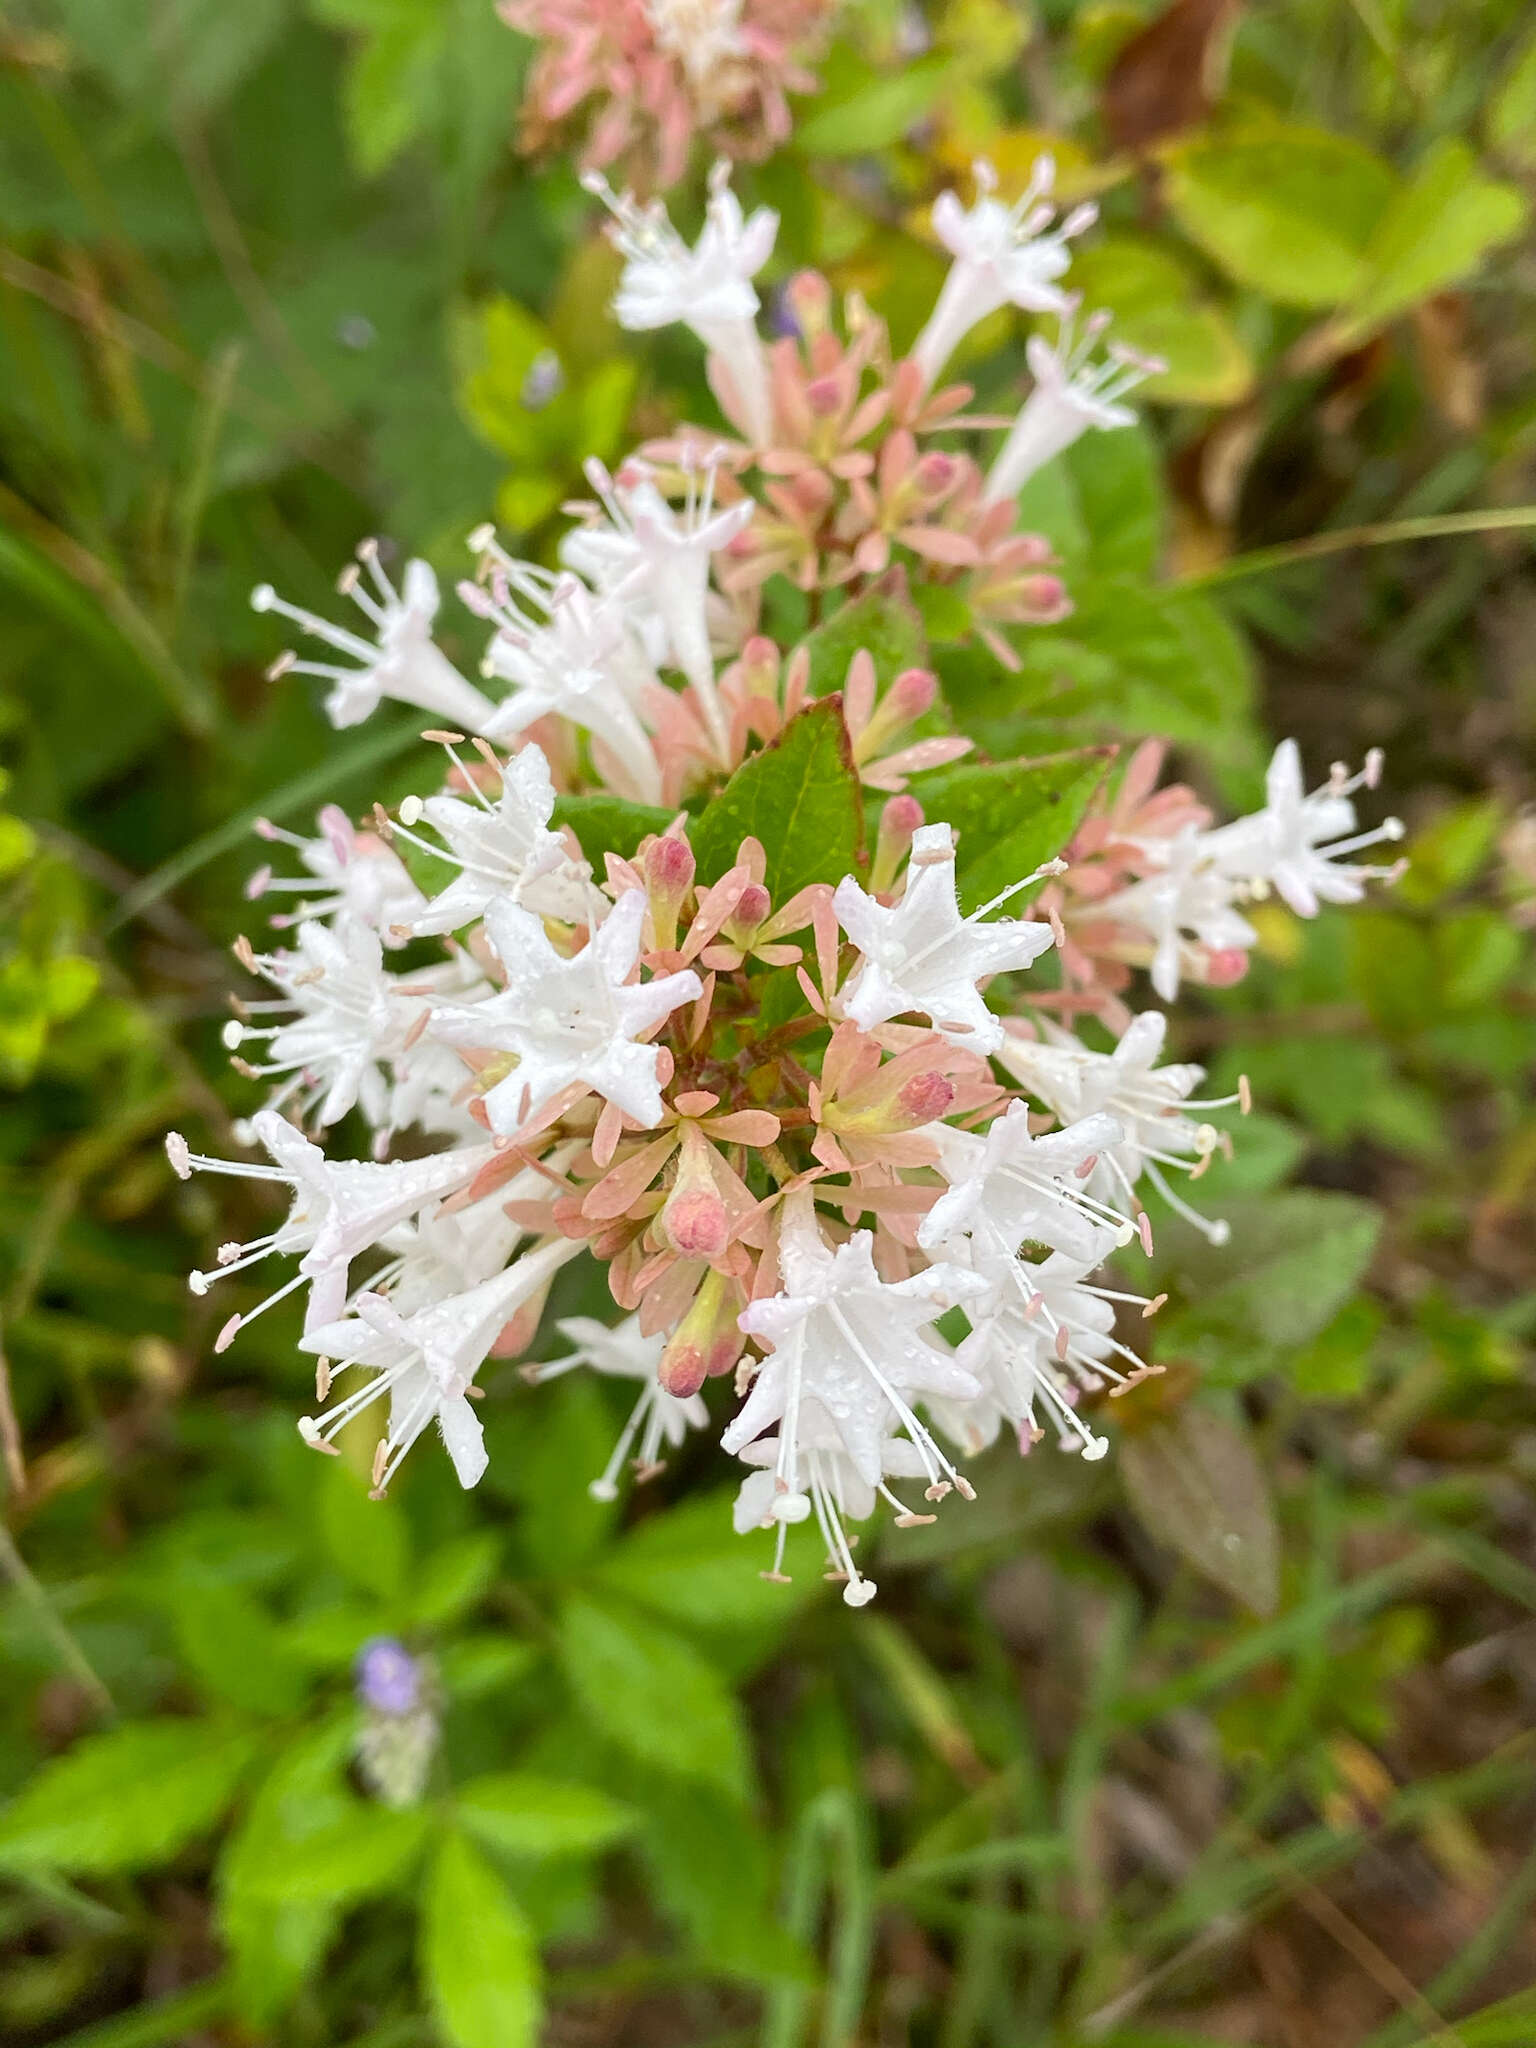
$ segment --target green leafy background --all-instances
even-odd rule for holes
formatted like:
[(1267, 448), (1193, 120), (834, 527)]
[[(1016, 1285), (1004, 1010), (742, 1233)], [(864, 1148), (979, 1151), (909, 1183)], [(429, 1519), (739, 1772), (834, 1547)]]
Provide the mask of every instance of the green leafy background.
[[(547, 554), (585, 453), (608, 455), (709, 403), (687, 345), (619, 337), (603, 311), (614, 270), (568, 162), (529, 167), (509, 147), (528, 48), (476, 0), (19, 0), (0, 21), (0, 1323), (11, 1403), (0, 1561), (0, 2036), (22, 2048), (579, 2043), (949, 2048), (1517, 2046), (1536, 2037), (1531, 1701), (1536, 1600), (1533, 879), (1510, 854), (1536, 738), (1528, 517), (1536, 436), (1529, 186), (1536, 169), (1536, 40), (1514, 0), (1300, 0), (1287, 8), (1060, 0), (849, 4), (792, 148), (742, 182), (784, 214), (780, 267), (816, 260), (912, 337), (941, 272), (923, 208), (981, 150), (1010, 178), (1049, 144), (1065, 192), (1103, 205), (1076, 274), (1167, 367), (1140, 428), (1088, 440), (1030, 484), (1028, 514), (1059, 550), (1077, 607), (1005, 676), (939, 599), (817, 627), (812, 692), (836, 689), (854, 646), (938, 666), (954, 717), (994, 762), (935, 774), (976, 899), (1053, 847), (1113, 738), (1166, 734), (1180, 770), (1227, 806), (1253, 800), (1270, 734), (1295, 731), (1314, 765), (1383, 744), (1414, 864), (1395, 894), (1308, 926), (1268, 907), (1250, 980), (1180, 1011), (1180, 1053), (1252, 1082), (1260, 1108), (1202, 1192), (1235, 1226), (1229, 1248), (1159, 1224), (1157, 1379), (1125, 1403), (1111, 1461), (994, 1457), (933, 1528), (872, 1535), (880, 1601), (850, 1616), (800, 1553), (790, 1589), (764, 1584), (707, 1445), (631, 1505), (589, 1499), (619, 1419), (604, 1386), (493, 1387), (490, 1475), (467, 1502), (427, 1446), (387, 1504), (295, 1437), (306, 1376), (276, 1313), (222, 1358), (182, 1276), (243, 1219), (169, 1176), (158, 1141), (172, 1122), (222, 1144), (248, 1100), (216, 1041), (254, 816), (300, 824), (328, 797), (356, 808), (409, 787), (412, 719), (333, 734), (301, 686), (263, 680), (274, 644), (245, 597), (263, 579), (318, 607), (357, 536), (372, 530), (460, 573), (465, 532), (492, 512), (519, 547)], [(365, 1797), (353, 1773), (352, 1656), (386, 1630), (433, 1660), (445, 1735), (424, 1803), (398, 1812)], [(828, 716), (814, 709), (771, 759), (860, 858), (859, 807)], [(1000, 315), (970, 345), (981, 407), (1005, 410), (1022, 376), (1022, 330)], [(706, 870), (778, 797), (746, 779), (699, 841)], [(652, 820), (576, 801), (569, 818), (595, 844), (632, 844)], [(575, 1268), (555, 1308), (593, 1308), (596, 1275)], [(772, 625), (789, 642), (809, 623), (778, 591)]]

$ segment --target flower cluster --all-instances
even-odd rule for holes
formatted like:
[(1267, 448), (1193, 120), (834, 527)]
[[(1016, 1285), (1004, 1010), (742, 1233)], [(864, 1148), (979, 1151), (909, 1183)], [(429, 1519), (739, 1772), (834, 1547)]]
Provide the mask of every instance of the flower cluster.
[(533, 154), (580, 133), (580, 159), (590, 169), (622, 162), (630, 176), (665, 190), (683, 177), (696, 136), (738, 158), (760, 158), (787, 138), (791, 126), (787, 95), (814, 92), (817, 80), (806, 66), (833, 11), (833, 0), (499, 0), (499, 13), (508, 24), (537, 40), (538, 48), (524, 98), (522, 145)]
[[(953, 260), (932, 314), (907, 356), (894, 359), (885, 325), (857, 297), (847, 302), (839, 333), (830, 285), (818, 272), (800, 272), (784, 287), (775, 307), (784, 332), (766, 345), (758, 331), (755, 279), (772, 253), (777, 221), (765, 208), (745, 217), (717, 164), (703, 232), (690, 250), (656, 201), (644, 208), (594, 174), (587, 181), (615, 216), (611, 235), (626, 263), (614, 310), (621, 325), (637, 331), (679, 322), (706, 347), (709, 382), (735, 440), (691, 426), (642, 450), (669, 489), (705, 459), (721, 467), (720, 496), (753, 508), (729, 546), (723, 589), (744, 596), (781, 573), (809, 592), (862, 587), (899, 561), (919, 580), (954, 589), (989, 647), (1008, 666), (1018, 665), (1004, 628), (1057, 622), (1071, 607), (1047, 541), (1019, 528), (1017, 494), (1032, 475), (1086, 432), (1130, 423), (1124, 396), (1161, 364), (1116, 345), (1100, 346), (1110, 317), (1100, 312), (1080, 322), (1078, 301), (1061, 288), (1073, 241), (1096, 217), (1091, 204), (1059, 216), (1049, 197), (1054, 167), (1043, 158), (1023, 195), (1011, 206), (998, 200), (990, 167), (976, 165), (977, 199), (968, 210), (948, 191), (934, 204), (933, 228)], [(1007, 305), (1058, 321), (1058, 341), (1034, 333), (1027, 347), (1034, 385), (985, 472), (972, 455), (939, 439), (991, 423), (966, 417), (970, 386), (939, 382), (955, 350), (978, 323)]]
[[(289, 1195), (284, 1218), (191, 1277), (196, 1293), (282, 1256), (297, 1270), (219, 1330), (219, 1349), (274, 1302), (307, 1291), (301, 1348), (316, 1359), (316, 1409), (298, 1428), (322, 1452), (363, 1412), (387, 1401), (372, 1477), (381, 1493), (416, 1440), (434, 1424), (465, 1487), (487, 1466), (477, 1380), (487, 1362), (528, 1352), (557, 1273), (584, 1251), (602, 1266), (618, 1322), (563, 1318), (564, 1354), (525, 1369), (534, 1383), (579, 1368), (635, 1382), (636, 1400), (594, 1492), (611, 1498), (627, 1466), (648, 1478), (689, 1432), (712, 1428), (743, 1466), (736, 1526), (770, 1532), (779, 1575), (791, 1526), (813, 1520), (850, 1605), (873, 1596), (850, 1529), (884, 1499), (906, 1526), (972, 1486), (958, 1463), (1005, 1433), (1025, 1453), (1051, 1429), (1065, 1448), (1099, 1458), (1109, 1404), (1153, 1367), (1133, 1334), (1158, 1305), (1105, 1263), (1152, 1247), (1147, 1192), (1220, 1242), (1226, 1227), (1186, 1203), (1169, 1176), (1200, 1177), (1227, 1139), (1209, 1117), (1248, 1100), (1200, 1097), (1201, 1069), (1164, 1061), (1165, 1018), (1124, 1001), (1139, 967), (1168, 1001), (1183, 978), (1232, 980), (1254, 936), (1240, 908), (1273, 889), (1299, 914), (1358, 897), (1373, 873), (1342, 858), (1400, 828), (1356, 832), (1353, 798), (1380, 765), (1306, 793), (1293, 743), (1276, 752), (1263, 810), (1220, 827), (1187, 789), (1154, 790), (1160, 758), (1145, 749), (1062, 851), (978, 904), (967, 871), (987, 852), (922, 804), (920, 772), (956, 761), (969, 742), (919, 727), (939, 688), (927, 669), (882, 675), (867, 650), (813, 694), (811, 657), (760, 636), (740, 582), (777, 513), (744, 491), (742, 456), (681, 441), (670, 458), (589, 471), (596, 496), (553, 570), (516, 559), (480, 529), (463, 601), (489, 629), (479, 687), (432, 640), (439, 587), (419, 561), (393, 581), (373, 546), (343, 580), (368, 630), (341, 629), (259, 591), (255, 600), (329, 645), (337, 660), (276, 666), (321, 675), (338, 726), (390, 696), (450, 721), (438, 785), (356, 825), (327, 808), (315, 839), (261, 826), (302, 872), (259, 871), (250, 898), (280, 901), (274, 946), (235, 951), (272, 994), (238, 1002), (226, 1035), (241, 1070), (272, 1090), (245, 1127), (264, 1164), (199, 1157), (173, 1135), (171, 1165), (269, 1182)], [(771, 215), (745, 220), (718, 179), (705, 244), (680, 256), (662, 216), (617, 201), (628, 260), (618, 310), (635, 327), (675, 314), (677, 262), (691, 265), (683, 315), (705, 337), (721, 402), (745, 433), (755, 407), (783, 443), (746, 450), (791, 485), (836, 476), (840, 510), (808, 529), (818, 591), (882, 571), (896, 549), (974, 579), (984, 558), (935, 548), (933, 534), (1011, 533), (1012, 503), (972, 466), (944, 482), (912, 438), (961, 402), (930, 394), (966, 327), (1006, 300), (1071, 317), (1057, 287), (1080, 216), (1055, 225), (1043, 173), (1019, 205), (939, 209), (956, 266), (912, 358), (889, 366), (865, 324), (847, 349), (824, 329), (763, 352), (750, 279), (773, 240)], [(998, 458), (1009, 475), (1060, 450), (1073, 420), (1114, 426), (1121, 391), (1037, 367), (1039, 382)], [(317, 1139), (354, 1115), (373, 1132), (371, 1158), (332, 1157)], [(813, 785), (847, 829), (824, 844), (797, 813)], [(709, 1382), (729, 1381), (738, 1404), (726, 1420)], [(1096, 1043), (1069, 1027), (1085, 1011), (1098, 1017)]]

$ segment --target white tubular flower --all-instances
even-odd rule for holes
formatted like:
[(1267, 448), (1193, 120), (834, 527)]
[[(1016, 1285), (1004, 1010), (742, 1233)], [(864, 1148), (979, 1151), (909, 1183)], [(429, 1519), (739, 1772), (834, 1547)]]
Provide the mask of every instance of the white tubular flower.
[[(494, 803), (470, 773), (463, 775), (469, 794), (408, 799), (400, 806), (399, 834), (434, 857), (450, 861), (460, 873), (413, 918), (410, 928), (416, 936), (456, 932), (478, 920), (494, 900), (524, 902), (543, 915), (579, 919), (587, 905), (587, 865), (572, 863), (564, 837), (550, 828), (555, 796), (546, 758), (538, 747), (530, 745), (499, 765), (502, 787)], [(423, 820), (440, 836), (441, 846), (418, 837), (411, 827)]]
[(1125, 924), (1145, 935), (1150, 956), (1149, 973), (1156, 993), (1165, 1003), (1174, 1001), (1193, 947), (1207, 954), (1245, 954), (1257, 940), (1255, 929), (1234, 906), (1239, 887), (1210, 858), (1208, 836), (1188, 825), (1170, 842), (1144, 842), (1166, 859), (1163, 868), (1102, 900), (1095, 914)]
[(474, 1487), (487, 1467), (482, 1429), (468, 1396), (475, 1374), (517, 1309), (542, 1289), (557, 1269), (580, 1252), (579, 1242), (559, 1240), (530, 1253), (468, 1291), (437, 1300), (405, 1316), (378, 1293), (359, 1295), (352, 1316), (312, 1327), (301, 1340), (301, 1348), (321, 1358), (316, 1390), (324, 1401), (334, 1373), (357, 1365), (371, 1369), (372, 1377), (321, 1418), (300, 1417), (297, 1429), (311, 1448), (334, 1452), (334, 1437), (357, 1415), (387, 1393), (390, 1398), (389, 1428), (377, 1447), (372, 1475), (374, 1497), (381, 1496), (407, 1452), (432, 1420), (437, 1422), (462, 1487)]
[(1054, 348), (1039, 335), (1030, 336), (1025, 352), (1035, 383), (988, 475), (984, 494), (990, 502), (1014, 497), (1027, 480), (1091, 429), (1109, 430), (1134, 424), (1136, 413), (1119, 401), (1143, 381), (1166, 367), (1160, 360), (1111, 344), (1096, 363), (1092, 355), (1112, 316), (1101, 312), (1088, 316), (1080, 336), (1075, 331), (1075, 302), (1069, 302)]
[(179, 1132), (167, 1135), (166, 1153), (177, 1176), (186, 1180), (194, 1169), (288, 1185), (294, 1192), (289, 1215), (276, 1230), (245, 1245), (233, 1243), (220, 1248), (217, 1270), (189, 1274), (191, 1291), (203, 1295), (214, 1281), (250, 1267), (273, 1254), (302, 1254), (297, 1274), (247, 1315), (231, 1317), (217, 1336), (215, 1351), (225, 1350), (239, 1330), (300, 1286), (311, 1286), (305, 1329), (336, 1319), (345, 1307), (349, 1262), (430, 1204), (466, 1185), (495, 1154), (490, 1145), (463, 1148), (419, 1159), (386, 1163), (329, 1159), (278, 1113), (266, 1108), (251, 1118), (253, 1134), (272, 1158), (271, 1166), (192, 1154)]
[(652, 743), (637, 714), (636, 700), (656, 676), (632, 625), (620, 588), (595, 596), (573, 575), (558, 576), (505, 555), (485, 528), (469, 537), (481, 557), (483, 584), (461, 583), (458, 592), (468, 607), (497, 626), (482, 665), (485, 672), (513, 686), (483, 730), (487, 739), (508, 740), (540, 718), (554, 713), (594, 735), (607, 750), (627, 787), (622, 792), (647, 803), (660, 800), (661, 774)]
[(772, 417), (766, 359), (754, 321), (761, 302), (751, 282), (773, 253), (779, 215), (761, 207), (747, 219), (729, 186), (730, 164), (722, 158), (712, 167), (705, 223), (697, 243), (691, 251), (674, 229), (660, 200), (641, 208), (630, 194), (616, 195), (599, 172), (585, 173), (582, 183), (615, 217), (609, 236), (627, 262), (612, 305), (616, 320), (629, 331), (644, 331), (684, 324), (724, 366), (747, 432), (759, 447), (772, 439)]
[[(295, 950), (247, 957), (264, 979), (282, 992), (279, 999), (241, 1005), (240, 1015), (224, 1027), (223, 1042), (232, 1053), (265, 1040), (266, 1059), (258, 1066), (238, 1059), (238, 1068), (252, 1078), (281, 1077), (284, 1083), (265, 1105), (271, 1110), (295, 1105), (301, 1118), (313, 1115), (319, 1126), (333, 1125), (360, 1103), (371, 1124), (381, 1124), (387, 1116), (387, 1084), (381, 1064), (403, 1049), (411, 1025), (423, 1007), (400, 994), (384, 970), (380, 935), (363, 924), (343, 919), (334, 928), (313, 920), (299, 926)], [(285, 1022), (252, 1025), (249, 1017), (272, 1012), (285, 1013)]]
[(1231, 1235), (1226, 1223), (1199, 1215), (1172, 1190), (1162, 1169), (1179, 1169), (1198, 1178), (1223, 1142), (1217, 1127), (1189, 1115), (1190, 1110), (1205, 1112), (1249, 1104), (1246, 1083), (1233, 1095), (1201, 1100), (1192, 1095), (1204, 1077), (1203, 1067), (1188, 1063), (1161, 1064), (1168, 1022), (1162, 1013), (1149, 1010), (1134, 1017), (1111, 1054), (1099, 1054), (1081, 1045), (1070, 1033), (1046, 1021), (1044, 1042), (1009, 1034), (998, 1056), (1001, 1065), (1065, 1124), (1095, 1113), (1109, 1114), (1124, 1130), (1123, 1142), (1105, 1149), (1087, 1183), (1090, 1192), (1110, 1200), (1135, 1199), (1134, 1186), (1144, 1174), (1172, 1208), (1219, 1245)]
[(1265, 809), (1207, 834), (1204, 843), (1205, 853), (1222, 874), (1244, 884), (1250, 897), (1260, 898), (1272, 887), (1298, 916), (1316, 917), (1322, 902), (1351, 903), (1362, 900), (1369, 880), (1395, 878), (1397, 866), (1336, 865), (1344, 856), (1380, 842), (1401, 840), (1405, 827), (1392, 816), (1370, 831), (1355, 832), (1356, 816), (1351, 797), (1361, 787), (1376, 788), (1383, 756), (1373, 749), (1360, 773), (1350, 776), (1342, 764), (1335, 764), (1328, 782), (1309, 794), (1305, 791), (1299, 750), (1293, 738), (1279, 744), (1267, 770)]
[(750, 499), (717, 511), (713, 502), (719, 463), (706, 459), (702, 468), (686, 465), (686, 495), (681, 508), (668, 503), (651, 479), (632, 467), (619, 482), (593, 459), (585, 469), (607, 515), (607, 526), (589, 526), (566, 536), (565, 553), (574, 562), (593, 555), (599, 578), (617, 595), (652, 611), (663, 629), (655, 642), (660, 663), (678, 668), (696, 691), (712, 738), (723, 753), (727, 729), (715, 687), (715, 664), (709, 631), (710, 561), (749, 523), (756, 508)]
[[(800, 1496), (784, 1493), (779, 1474), (786, 1455), (780, 1436), (769, 1436), (746, 1446), (739, 1454), (743, 1463), (757, 1467), (742, 1481), (733, 1508), (733, 1525), (739, 1535), (766, 1528), (777, 1531), (774, 1565), (765, 1576), (780, 1581), (789, 1522), (814, 1513), (826, 1547), (829, 1575), (843, 1581), (845, 1603), (858, 1608), (875, 1596), (876, 1584), (858, 1571), (843, 1522), (868, 1520), (879, 1497), (894, 1508), (899, 1527), (931, 1522), (933, 1517), (911, 1512), (886, 1484), (888, 1478), (922, 1479), (928, 1475), (922, 1452), (908, 1436), (886, 1435), (880, 1450), (880, 1478), (869, 1483), (852, 1458), (835, 1423), (819, 1399), (806, 1395), (797, 1415), (797, 1443), (790, 1455), (805, 1491)], [(794, 1512), (782, 1511), (792, 1501)]]
[(1028, 1107), (1015, 1100), (982, 1137), (946, 1126), (934, 1128), (941, 1172), (949, 1185), (919, 1225), (918, 1243), (932, 1257), (969, 1256), (974, 1266), (984, 1252), (1011, 1260), (1025, 1242), (1041, 1243), (1089, 1263), (1098, 1263), (1112, 1244), (1127, 1244), (1138, 1230), (1126, 1215), (1089, 1193), (1086, 1184), (1102, 1153), (1123, 1141), (1124, 1129), (1114, 1118), (1097, 1114), (1039, 1137), (1031, 1136)]
[(251, 594), (252, 609), (280, 614), (348, 659), (352, 666), (302, 660), (290, 653), (281, 655), (268, 674), (296, 673), (320, 677), (333, 685), (325, 701), (331, 724), (342, 729), (363, 722), (387, 696), (478, 731), (492, 714), (492, 704), (459, 674), (431, 639), (431, 627), (440, 603), (437, 579), (426, 561), (410, 560), (398, 591), (380, 565), (377, 544), (368, 540), (358, 548), (359, 563), (344, 571), (337, 588), (354, 600), (372, 628), (372, 639), (335, 625), (279, 597), (270, 585), (259, 585)]
[(1062, 871), (1056, 861), (1015, 883), (965, 918), (960, 915), (956, 890), (953, 831), (948, 824), (921, 825), (914, 836), (903, 898), (894, 906), (882, 905), (849, 876), (839, 883), (833, 901), (840, 922), (863, 956), (841, 996), (842, 1011), (864, 1030), (908, 1012), (923, 1014), (951, 1042), (983, 1055), (996, 1051), (1003, 1042), (1002, 1025), (984, 1003), (977, 983), (997, 973), (1028, 968), (1053, 942), (1052, 928), (1045, 922), (1001, 919), (984, 922), (990, 912), (1045, 875)]
[[(1038, 1263), (985, 1253), (983, 1270), (994, 1285), (994, 1300), (988, 1311), (973, 1315), (974, 1327), (958, 1348), (957, 1358), (979, 1379), (984, 1393), (977, 1407), (994, 1432), (999, 1416), (1016, 1430), (1021, 1454), (1042, 1439), (1041, 1412), (1055, 1428), (1062, 1447), (1095, 1462), (1108, 1451), (1108, 1439), (1095, 1435), (1077, 1411), (1080, 1395), (1108, 1388), (1116, 1395), (1156, 1370), (1115, 1336), (1116, 1304), (1138, 1305), (1145, 1316), (1162, 1302), (1100, 1286), (1088, 1279), (1096, 1264), (1056, 1252)], [(941, 1423), (964, 1446), (968, 1417), (961, 1411)]]
[(657, 1371), (666, 1340), (664, 1333), (648, 1337), (641, 1333), (638, 1315), (632, 1315), (613, 1328), (585, 1316), (558, 1320), (555, 1328), (575, 1347), (569, 1354), (525, 1369), (525, 1378), (538, 1385), (583, 1366), (605, 1375), (642, 1381), (642, 1390), (621, 1432), (603, 1473), (588, 1485), (592, 1498), (605, 1502), (617, 1499), (617, 1480), (627, 1461), (633, 1463), (636, 1483), (643, 1483), (666, 1468), (661, 1447), (679, 1448), (690, 1429), (704, 1429), (710, 1420), (707, 1406), (698, 1394), (678, 1399), (658, 1383)]
[[(828, 1418), (856, 1473), (868, 1487), (880, 1487), (887, 1439), (894, 1428), (903, 1430), (919, 1455), (928, 1499), (939, 1499), (954, 1486), (968, 1499), (974, 1494), (913, 1410), (914, 1398), (970, 1399), (979, 1385), (948, 1352), (923, 1334), (948, 1307), (984, 1292), (984, 1283), (958, 1267), (938, 1263), (896, 1284), (881, 1282), (873, 1263), (871, 1234), (862, 1231), (834, 1251), (822, 1237), (808, 1190), (787, 1198), (778, 1254), (784, 1292), (751, 1303), (739, 1319), (741, 1330), (773, 1347), (752, 1383), (742, 1408), (722, 1436), (722, 1447), (735, 1455), (769, 1432), (777, 1432), (771, 1518), (800, 1521), (814, 1510), (801, 1464), (803, 1404), (812, 1398)], [(857, 1605), (871, 1597), (854, 1574), (844, 1597)]]
[(300, 898), (291, 911), (271, 917), (273, 928), (284, 928), (305, 919), (346, 917), (377, 931), (384, 946), (404, 944), (403, 934), (395, 932), (425, 907), (425, 899), (398, 858), (378, 835), (358, 831), (339, 807), (327, 804), (318, 815), (319, 837), (308, 839), (262, 818), (254, 829), (265, 840), (295, 849), (308, 875), (276, 876), (268, 865), (258, 870), (245, 885), (246, 900), (259, 900), (275, 894), (293, 894)]
[(967, 332), (1008, 303), (1028, 313), (1065, 313), (1071, 300), (1055, 283), (1071, 265), (1067, 242), (1097, 219), (1097, 209), (1089, 203), (1076, 209), (1051, 233), (1044, 232), (1057, 217), (1049, 198), (1056, 169), (1049, 155), (1036, 161), (1024, 194), (1010, 206), (994, 197), (998, 179), (990, 164), (979, 160), (972, 168), (978, 197), (968, 210), (953, 191), (943, 192), (934, 203), (931, 216), (935, 233), (954, 258), (933, 312), (910, 353), (931, 386)]
[(539, 919), (518, 906), (497, 900), (487, 910), (484, 931), (507, 975), (506, 988), (477, 1004), (446, 1006), (432, 1011), (430, 1031), (446, 1044), (515, 1054), (517, 1066), (487, 1091), (484, 1103), (493, 1129), (502, 1136), (515, 1132), (532, 1110), (574, 1083), (595, 1091), (641, 1127), (654, 1127), (664, 1114), (659, 1082), (660, 1050), (637, 1041), (678, 1007), (702, 994), (702, 983), (691, 969), (642, 982), (632, 981), (638, 962), (647, 903), (643, 890), (626, 890), (580, 952), (567, 959), (553, 948)]

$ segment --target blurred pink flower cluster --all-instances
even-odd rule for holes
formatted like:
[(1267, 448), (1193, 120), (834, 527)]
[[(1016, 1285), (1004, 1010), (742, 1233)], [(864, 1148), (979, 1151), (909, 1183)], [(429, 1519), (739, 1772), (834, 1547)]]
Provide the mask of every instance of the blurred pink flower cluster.
[(791, 125), (787, 94), (814, 92), (817, 80), (808, 67), (836, 0), (498, 0), (502, 19), (538, 42), (522, 109), (522, 146), (529, 154), (572, 145), (583, 168), (619, 167), (641, 189), (668, 189), (683, 177), (696, 138), (734, 158), (760, 158), (787, 139)]

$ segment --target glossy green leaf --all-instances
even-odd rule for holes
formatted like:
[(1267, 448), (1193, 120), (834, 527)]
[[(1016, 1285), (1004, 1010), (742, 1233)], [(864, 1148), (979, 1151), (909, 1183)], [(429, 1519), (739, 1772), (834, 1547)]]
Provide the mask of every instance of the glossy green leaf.
[(1073, 256), (1073, 289), (1082, 293), (1086, 305), (1113, 311), (1115, 340), (1163, 360), (1167, 368), (1144, 383), (1143, 398), (1227, 406), (1241, 400), (1251, 387), (1256, 370), (1251, 353), (1226, 312), (1203, 295), (1193, 271), (1164, 244), (1145, 236), (1120, 234), (1093, 239)]
[(913, 787), (930, 822), (946, 821), (957, 831), (956, 867), (961, 908), (971, 911), (1064, 850), (1113, 759), (1110, 749), (1091, 749), (1034, 762), (962, 763), (915, 777)]
[(766, 857), (766, 883), (777, 904), (813, 880), (835, 883), (861, 866), (864, 858), (863, 802), (843, 719), (841, 697), (833, 696), (805, 707), (770, 747), (748, 757), (723, 790), (704, 810), (690, 833), (702, 879), (713, 882), (732, 865), (743, 837), (753, 836), (762, 843)]
[(925, 636), (921, 617), (910, 597), (873, 590), (845, 604), (807, 635), (802, 645), (811, 660), (807, 692), (816, 698), (842, 689), (855, 654), (870, 652), (882, 691), (903, 670), (927, 665)]
[(600, 879), (605, 873), (604, 856), (609, 850), (625, 859), (633, 856), (642, 838), (663, 832), (677, 814), (672, 810), (604, 795), (558, 796), (551, 821), (556, 829), (567, 825), (574, 831), (584, 856)]

